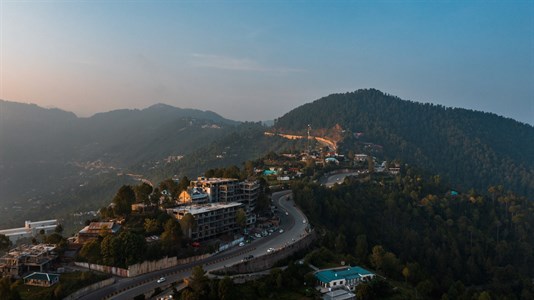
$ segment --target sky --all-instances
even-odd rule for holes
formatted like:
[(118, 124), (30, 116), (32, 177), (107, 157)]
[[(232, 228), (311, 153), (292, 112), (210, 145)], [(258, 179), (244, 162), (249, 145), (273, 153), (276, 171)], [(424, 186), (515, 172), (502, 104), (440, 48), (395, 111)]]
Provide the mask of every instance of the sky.
[(124, 108), (144, 108), (156, 103), (164, 103), (179, 107), (214, 111), (229, 119), (255, 121), (275, 119), (294, 108), (333, 93), (342, 93), (363, 88), (375, 88), (404, 99), (491, 112), (534, 125), (534, 1), (216, 1), (25, 1), (0, 0), (0, 99), (60, 108), (84, 117), (100, 112)]

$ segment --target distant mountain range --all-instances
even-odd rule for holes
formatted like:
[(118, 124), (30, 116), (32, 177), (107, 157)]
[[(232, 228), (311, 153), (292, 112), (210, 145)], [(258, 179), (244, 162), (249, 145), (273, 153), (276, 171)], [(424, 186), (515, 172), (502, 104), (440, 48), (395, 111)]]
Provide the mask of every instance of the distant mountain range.
[[(215, 140), (234, 131), (240, 122), (228, 120), (213, 112), (190, 109), (182, 109), (163, 104), (157, 104), (142, 110), (119, 110), (96, 114), (88, 118), (78, 118), (75, 114), (57, 109), (47, 109), (31, 104), (25, 104), (0, 100), (0, 206), (5, 211), (18, 209), (8, 217), (34, 217), (40, 210), (26, 209), (29, 204), (34, 209), (39, 202), (42, 206), (55, 205), (61, 207), (77, 198), (79, 189), (85, 189), (85, 195), (92, 194), (99, 195), (100, 199), (89, 198), (102, 204), (108, 201), (116, 188), (112, 181), (128, 182), (127, 178), (118, 179), (115, 174), (127, 173), (135, 166), (146, 164), (154, 165), (168, 158), (178, 158), (210, 144)], [(104, 180), (109, 188), (98, 189), (93, 185), (103, 183)], [(7, 218), (1, 218), (0, 227)]]
[[(175, 175), (197, 176), (209, 168), (240, 164), (245, 161), (258, 158), (271, 151), (280, 151), (293, 147), (300, 142), (263, 135), (267, 131), (306, 135), (309, 124), (314, 135), (334, 134), (341, 152), (363, 152), (386, 159), (396, 159), (436, 174), (456, 188), (484, 191), (491, 185), (499, 185), (524, 195), (534, 197), (534, 130), (532, 126), (489, 113), (406, 101), (373, 89), (341, 94), (334, 94), (296, 108), (276, 120), (270, 128), (261, 123), (239, 122), (226, 119), (213, 112), (178, 108), (163, 104), (157, 104), (142, 110), (119, 110), (97, 114), (88, 118), (79, 118), (72, 113), (56, 109), (46, 109), (30, 104), (0, 101), (0, 217), (16, 208), (16, 213), (0, 220), (0, 227), (14, 219), (34, 218), (40, 214), (55, 215), (54, 206), (70, 211), (80, 204), (88, 209), (109, 202), (118, 185), (132, 180), (119, 174), (136, 173), (155, 181)], [(44, 204), (49, 208), (50, 212), (34, 211), (24, 207), (38, 207)]]
[(75, 160), (90, 160), (101, 159), (123, 166), (152, 159), (158, 159), (164, 156), (186, 153), (199, 146), (210, 143), (213, 138), (219, 135), (229, 127), (236, 126), (238, 122), (226, 119), (213, 112), (190, 109), (182, 109), (163, 104), (157, 104), (142, 110), (118, 110), (97, 114), (89, 118), (78, 118), (72, 113), (54, 109), (45, 109), (37, 106), (5, 101), (0, 101), (2, 116), (0, 120), (0, 136), (2, 140), (2, 146), (0, 150), (0, 162), (56, 160), (64, 161)]

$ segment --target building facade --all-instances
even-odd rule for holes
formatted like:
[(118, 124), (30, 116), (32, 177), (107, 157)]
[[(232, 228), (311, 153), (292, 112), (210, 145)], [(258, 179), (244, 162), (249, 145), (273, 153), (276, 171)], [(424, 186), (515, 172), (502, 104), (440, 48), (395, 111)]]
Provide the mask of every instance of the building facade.
[(42, 272), (48, 269), (50, 265), (58, 256), (56, 252), (56, 245), (44, 244), (37, 245), (22, 245), (11, 250), (5, 255), (0, 258), (0, 272), (2, 276), (10, 276), (18, 278), (23, 274), (32, 271)]
[[(247, 217), (247, 228), (253, 227), (256, 222), (256, 216), (254, 212), (261, 187), (257, 181), (240, 181), (234, 178), (210, 178), (200, 177), (195, 181), (191, 181), (190, 187), (200, 189), (207, 197), (209, 203), (236, 202), (243, 204)], [(198, 196), (201, 199), (205, 199)], [(192, 202), (195, 203), (194, 199)]]
[(25, 221), (25, 226), (20, 228), (14, 228), (10, 229), (0, 230), (0, 234), (2, 234), (8, 237), (13, 244), (18, 240), (22, 238), (31, 238), (36, 236), (40, 234), (41, 230), (43, 230), (45, 234), (49, 234), (53, 232), (58, 225), (58, 221), (54, 219), (55, 220), (49, 220), (33, 222), (31, 221)]
[(171, 215), (178, 220), (181, 220), (185, 215), (190, 214), (194, 217), (195, 223), (189, 231), (184, 234), (195, 241), (200, 241), (210, 239), (222, 234), (235, 232), (240, 229), (236, 221), (236, 214), (239, 209), (244, 207), (243, 204), (236, 202), (231, 202), (229, 203), (214, 203), (202, 205), (193, 205), (167, 209), (167, 213)]

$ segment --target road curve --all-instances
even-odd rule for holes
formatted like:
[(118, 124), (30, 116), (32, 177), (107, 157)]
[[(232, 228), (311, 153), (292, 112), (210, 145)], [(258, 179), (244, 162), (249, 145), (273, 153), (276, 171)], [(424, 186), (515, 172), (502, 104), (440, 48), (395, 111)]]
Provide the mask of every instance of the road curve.
[[(84, 300), (101, 299), (131, 299), (138, 295), (149, 292), (159, 286), (165, 287), (172, 283), (191, 276), (191, 269), (195, 266), (200, 265), (207, 271), (211, 271), (235, 264), (241, 262), (244, 256), (253, 255), (256, 257), (267, 253), (267, 249), (272, 248), (278, 249), (282, 248), (304, 236), (308, 225), (308, 222), (305, 215), (295, 206), (291, 196), (291, 190), (286, 191), (276, 192), (272, 194), (273, 203), (277, 204), (280, 209), (281, 227), (284, 231), (283, 233), (275, 232), (271, 235), (254, 241), (246, 246), (241, 247), (237, 247), (202, 260), (157, 271), (145, 274), (132, 278), (123, 278), (117, 277), (116, 283), (88, 294), (80, 298)], [(159, 277), (166, 277), (167, 281), (161, 285), (156, 282)]]

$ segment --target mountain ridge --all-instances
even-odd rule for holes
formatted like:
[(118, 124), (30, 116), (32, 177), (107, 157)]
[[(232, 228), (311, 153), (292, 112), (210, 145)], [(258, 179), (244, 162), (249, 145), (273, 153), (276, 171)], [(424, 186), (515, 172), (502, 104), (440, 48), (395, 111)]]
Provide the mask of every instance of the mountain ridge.
[[(534, 148), (534, 127), (496, 114), (456, 108), (449, 108), (439, 105), (403, 100), (374, 89), (366, 89), (353, 92), (333, 94), (303, 105), (292, 110), (276, 120), (273, 130), (305, 131), (309, 124), (314, 128), (330, 128), (339, 123), (352, 134), (357, 132), (364, 133), (363, 139), (384, 146), (384, 156), (389, 159), (399, 159), (411, 164), (420, 165), (428, 171), (438, 174), (465, 188), (485, 189), (489, 186), (502, 184), (523, 195), (534, 195), (534, 152), (526, 150)], [(346, 147), (350, 147), (362, 139), (349, 134), (345, 142)]]

